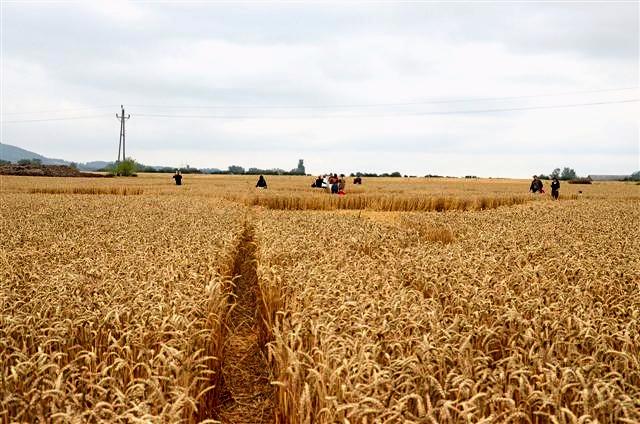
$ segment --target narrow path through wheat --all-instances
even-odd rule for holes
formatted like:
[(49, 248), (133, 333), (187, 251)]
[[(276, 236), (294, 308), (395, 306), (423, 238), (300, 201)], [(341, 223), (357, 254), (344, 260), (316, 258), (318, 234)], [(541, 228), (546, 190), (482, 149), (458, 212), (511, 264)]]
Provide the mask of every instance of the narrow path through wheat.
[(258, 293), (255, 255), (256, 247), (252, 225), (247, 223), (239, 243), (234, 270), (232, 302), (228, 318), (228, 326), (222, 370), (224, 383), (219, 418), (222, 422), (243, 423), (262, 423), (273, 422), (273, 410), (272, 391), (268, 364), (258, 341), (257, 302)]

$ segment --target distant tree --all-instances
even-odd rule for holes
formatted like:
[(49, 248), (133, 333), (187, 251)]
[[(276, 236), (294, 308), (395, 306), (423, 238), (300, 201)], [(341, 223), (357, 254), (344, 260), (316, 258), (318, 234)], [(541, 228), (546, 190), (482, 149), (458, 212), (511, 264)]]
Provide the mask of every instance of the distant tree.
[(182, 168), (180, 168), (181, 173), (184, 174), (199, 174), (203, 173), (198, 169), (196, 168), (192, 168), (187, 165), (186, 167)]
[(393, 172), (388, 176), (393, 177), (402, 177), (402, 174), (401, 173), (396, 171), (397, 172)]
[(69, 167), (77, 170), (78, 168), (78, 164), (75, 162), (71, 162), (69, 165)]
[(640, 181), (640, 171), (636, 171), (630, 175), (629, 180), (634, 181)]
[[(158, 169), (155, 168), (151, 166), (148, 166), (140, 164), (136, 164), (136, 172), (149, 173), (154, 173), (159, 172)], [(172, 171), (170, 168), (168, 172), (170, 172)]]
[(352, 173), (352, 176), (361, 177), (375, 177), (390, 176), (389, 174), (385, 173), (380, 175), (376, 173), (363, 172), (357, 171), (359, 172)]
[(0, 160), (0, 166), (5, 165), (9, 165), (13, 162), (5, 160), (1, 159)]
[(229, 173), (234, 174), (243, 174), (245, 173), (245, 169), (243, 167), (235, 165), (232, 165), (228, 167), (228, 169)]
[(30, 165), (41, 166), (42, 164), (41, 160), (39, 159), (34, 159), (21, 159), (16, 163), (19, 165)]
[(569, 180), (576, 179), (577, 177), (576, 173), (573, 169), (566, 167), (564, 167), (560, 175), (560, 179), (563, 180)]
[(560, 178), (561, 173), (561, 169), (559, 168), (555, 168), (550, 175), (551, 179), (556, 178)]
[(544, 180), (548, 180), (554, 178), (552, 177), (541, 173), (537, 175), (539, 179)]
[(136, 176), (136, 170), (138, 169), (138, 165), (133, 158), (127, 158), (124, 160), (116, 163), (109, 169), (109, 173), (113, 175), (120, 176)]

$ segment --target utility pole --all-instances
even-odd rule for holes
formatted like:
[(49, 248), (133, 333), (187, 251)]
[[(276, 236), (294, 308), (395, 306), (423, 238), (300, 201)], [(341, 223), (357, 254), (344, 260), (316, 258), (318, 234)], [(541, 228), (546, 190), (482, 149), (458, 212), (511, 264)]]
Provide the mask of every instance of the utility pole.
[(118, 158), (116, 163), (120, 162), (120, 153), (122, 150), (122, 160), (124, 161), (126, 157), (125, 144), (125, 120), (128, 120), (130, 117), (130, 115), (125, 116), (125, 111), (123, 105), (121, 105), (121, 115), (116, 114), (116, 118), (120, 119), (121, 126), (120, 131), (119, 145), (118, 152)]

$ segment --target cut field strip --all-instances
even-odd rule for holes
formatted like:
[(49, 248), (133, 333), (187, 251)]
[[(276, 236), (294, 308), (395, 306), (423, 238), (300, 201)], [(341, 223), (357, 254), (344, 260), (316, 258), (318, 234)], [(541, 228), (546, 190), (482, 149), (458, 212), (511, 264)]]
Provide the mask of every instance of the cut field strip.
[(223, 386), (220, 393), (220, 405), (217, 418), (224, 423), (273, 423), (273, 390), (270, 383), (271, 377), (267, 361), (259, 342), (258, 289), (256, 267), (256, 246), (253, 229), (250, 224), (247, 224), (239, 242), (233, 273), (233, 283), (228, 316), (222, 368)]
[[(329, 210), (365, 210), (383, 212), (434, 212), (457, 211), (477, 211), (494, 209), (505, 206), (515, 206), (534, 201), (551, 201), (551, 197), (538, 197), (528, 194), (516, 194), (473, 196), (467, 197), (430, 195), (420, 196), (414, 195), (379, 193), (353, 194), (344, 196), (330, 195), (323, 193), (297, 193), (283, 194), (277, 193), (268, 193), (229, 194), (222, 195), (225, 199), (249, 206), (258, 206), (268, 209), (298, 211), (314, 210), (318, 211)], [(575, 200), (577, 195), (561, 196), (561, 200)]]

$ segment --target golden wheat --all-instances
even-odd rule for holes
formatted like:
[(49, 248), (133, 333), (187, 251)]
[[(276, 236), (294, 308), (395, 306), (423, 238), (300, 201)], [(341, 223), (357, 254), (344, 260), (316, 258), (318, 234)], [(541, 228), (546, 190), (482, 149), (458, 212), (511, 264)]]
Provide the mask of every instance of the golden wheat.
[[(378, 422), (640, 422), (640, 207), (638, 185), (613, 183), (561, 188), (562, 202), (527, 194), (527, 180), (366, 179), (363, 187), (348, 186), (345, 198), (314, 191), (305, 177), (268, 177), (269, 190), (256, 192), (254, 176), (184, 176), (184, 186), (175, 187), (168, 175), (141, 175), (135, 179), (0, 177), (0, 419), (4, 422), (64, 421), (147, 422), (195, 422), (240, 414), (218, 415), (225, 396), (220, 367), (239, 358), (224, 358), (228, 340), (232, 279), (253, 266), (257, 272), (256, 339), (265, 351), (276, 389), (274, 419), (281, 423)], [(256, 243), (256, 259), (243, 257), (243, 243)], [(88, 196), (76, 194), (115, 194), (111, 196)]]
[(65, 187), (61, 188), (33, 188), (29, 190), (29, 193), (36, 194), (88, 194), (102, 195), (106, 194), (115, 195), (136, 195), (143, 194), (143, 189), (139, 188), (125, 187)]
[(195, 422), (211, 416), (215, 408), (222, 348), (222, 328), (227, 308), (227, 287), (237, 234), (241, 229), (240, 214), (232, 206), (205, 200), (196, 205), (180, 199), (120, 198), (106, 202), (94, 197), (6, 195), (0, 209), (2, 237), (0, 253), (2, 288), (2, 309), (0, 313), (0, 357), (2, 380), (0, 415), (3, 421), (63, 420), (76, 421), (172, 421)]
[(551, 200), (546, 197), (539, 197), (527, 195), (501, 195), (472, 197), (434, 196), (401, 195), (369, 193), (344, 196), (331, 195), (323, 191), (322, 192), (281, 194), (277, 193), (251, 193), (246, 195), (228, 194), (224, 196), (228, 200), (240, 202), (249, 206), (261, 206), (269, 209), (284, 210), (337, 210), (341, 209), (352, 210), (368, 210), (392, 212), (397, 211), (420, 211), (424, 212), (458, 210), (463, 211), (492, 209), (502, 206), (511, 206), (524, 203), (533, 200)]
[[(536, 202), (525, 208), (499, 210), (489, 213), (409, 214), (396, 225), (384, 225), (352, 215), (265, 213), (257, 233), (261, 243), (259, 275), (267, 309), (262, 312), (274, 338), (269, 347), (278, 390), (279, 420), (283, 422), (390, 422), (415, 421), (565, 422), (591, 419), (608, 422), (640, 420), (640, 231), (640, 203), (593, 201), (586, 208), (579, 204)], [(451, 230), (455, 239), (448, 244), (434, 243), (434, 229)]]

